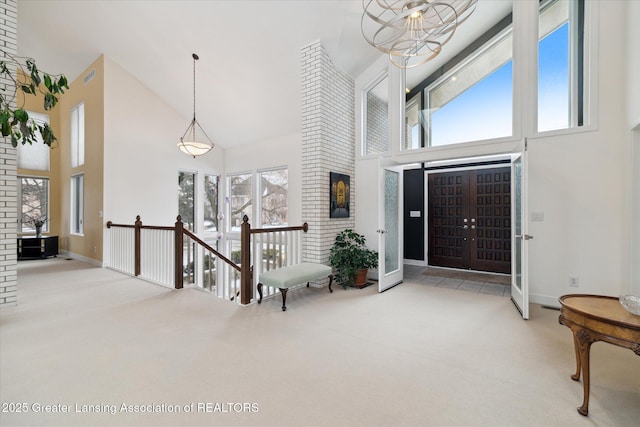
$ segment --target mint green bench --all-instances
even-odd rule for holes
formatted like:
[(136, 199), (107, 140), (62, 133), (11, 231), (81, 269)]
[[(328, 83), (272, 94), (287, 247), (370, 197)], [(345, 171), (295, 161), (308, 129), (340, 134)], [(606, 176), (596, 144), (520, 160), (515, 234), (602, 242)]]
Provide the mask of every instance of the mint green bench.
[(308, 288), (310, 281), (326, 277), (329, 277), (329, 292), (333, 292), (331, 287), (333, 279), (332, 269), (328, 266), (315, 263), (302, 263), (294, 265), (288, 266), (264, 272), (259, 275), (259, 281), (257, 288), (260, 297), (258, 303), (260, 304), (263, 298), (262, 287), (267, 286), (275, 287), (279, 289), (282, 295), (283, 304), (282, 311), (286, 311), (286, 296), (289, 289), (306, 282)]

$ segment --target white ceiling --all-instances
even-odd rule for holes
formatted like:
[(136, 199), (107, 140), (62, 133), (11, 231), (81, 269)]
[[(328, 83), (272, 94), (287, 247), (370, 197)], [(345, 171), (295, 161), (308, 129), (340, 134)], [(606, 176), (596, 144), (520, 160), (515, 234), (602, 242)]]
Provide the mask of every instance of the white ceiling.
[[(218, 146), (231, 147), (299, 132), (301, 127), (300, 100), (300, 49), (320, 39), (334, 64), (355, 78), (382, 54), (365, 42), (360, 32), (361, 0), (169, 1), (18, 0), (18, 54), (35, 58), (40, 69), (50, 73), (64, 73), (72, 82), (92, 62), (103, 54), (119, 64), (136, 77), (185, 117), (185, 130), (193, 111), (192, 52), (201, 57), (196, 66), (197, 119)], [(470, 38), (486, 25), (485, 19), (496, 22), (496, 11), (510, 8), (510, 1), (483, 1), (493, 7), (480, 7), (456, 34), (458, 39)]]

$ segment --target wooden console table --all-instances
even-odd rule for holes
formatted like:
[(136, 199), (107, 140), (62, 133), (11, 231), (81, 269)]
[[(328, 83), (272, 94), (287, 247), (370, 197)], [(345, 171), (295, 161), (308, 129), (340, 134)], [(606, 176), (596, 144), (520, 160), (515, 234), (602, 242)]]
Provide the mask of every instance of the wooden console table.
[(640, 317), (630, 313), (623, 308), (617, 298), (605, 296), (572, 294), (560, 297), (561, 311), (559, 322), (572, 330), (573, 334), (577, 368), (575, 374), (571, 375), (572, 380), (578, 381), (582, 371), (583, 379), (583, 403), (577, 409), (580, 414), (586, 416), (588, 411), (590, 380), (589, 361), (590, 347), (593, 342), (602, 341), (630, 349), (640, 357)]
[(44, 258), (58, 255), (58, 236), (43, 236), (39, 237), (31, 236), (22, 236), (17, 238), (17, 259), (40, 258)]

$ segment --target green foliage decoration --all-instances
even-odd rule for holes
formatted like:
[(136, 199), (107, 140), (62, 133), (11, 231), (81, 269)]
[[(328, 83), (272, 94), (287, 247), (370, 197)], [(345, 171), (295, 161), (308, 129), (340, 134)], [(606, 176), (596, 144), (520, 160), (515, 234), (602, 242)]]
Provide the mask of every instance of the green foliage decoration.
[[(0, 129), (3, 137), (9, 137), (14, 148), (21, 144), (32, 144), (37, 141), (37, 134), (41, 135), (44, 143), (50, 147), (57, 139), (48, 123), (38, 123), (29, 117), (28, 113), (23, 109), (24, 103), (16, 108), (11, 107), (16, 98), (19, 90), (26, 95), (36, 96), (40, 94), (44, 95), (43, 108), (48, 111), (55, 107), (58, 101), (58, 95), (64, 94), (64, 89), (69, 89), (67, 78), (63, 75), (53, 75), (39, 71), (34, 59), (14, 56), (1, 49), (2, 55), (0, 62), (0, 75), (8, 80), (10, 84), (0, 85)], [(11, 70), (15, 70), (19, 71), (14, 75)]]
[(355, 232), (351, 229), (345, 229), (336, 236), (334, 243), (330, 250), (329, 259), (329, 263), (335, 268), (335, 280), (345, 288), (348, 286), (355, 287), (355, 279), (358, 272), (361, 269), (377, 268), (378, 264), (378, 252), (367, 248), (365, 244), (366, 240), (364, 236)]

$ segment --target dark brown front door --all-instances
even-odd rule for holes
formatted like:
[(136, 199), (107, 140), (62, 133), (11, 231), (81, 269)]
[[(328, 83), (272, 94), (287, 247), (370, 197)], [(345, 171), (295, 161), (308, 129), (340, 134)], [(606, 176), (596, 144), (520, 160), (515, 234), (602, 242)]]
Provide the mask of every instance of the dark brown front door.
[(429, 223), (429, 265), (438, 266), (504, 273), (511, 273), (511, 240), (510, 167), (429, 174), (429, 203), (428, 207)]

